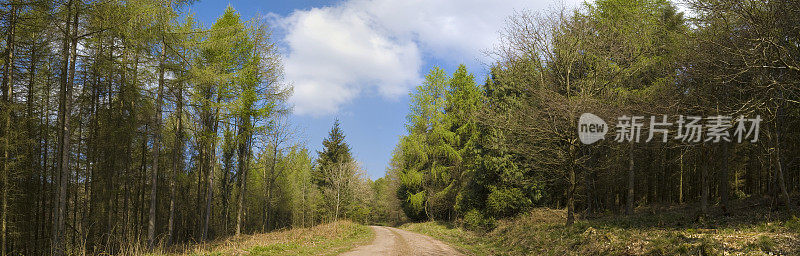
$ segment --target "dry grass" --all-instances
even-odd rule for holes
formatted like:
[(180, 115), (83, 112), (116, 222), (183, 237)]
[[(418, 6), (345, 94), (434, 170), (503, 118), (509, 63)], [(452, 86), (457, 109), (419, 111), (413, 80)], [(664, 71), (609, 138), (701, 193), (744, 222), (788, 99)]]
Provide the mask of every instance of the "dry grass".
[(244, 235), (206, 243), (194, 245), (184, 248), (176, 248), (177, 252), (153, 254), (156, 255), (333, 255), (350, 250), (356, 246), (369, 242), (370, 238), (374, 236), (373, 232), (368, 227), (348, 221), (340, 221), (308, 228), (302, 228), (250, 235)]
[(489, 233), (478, 233), (462, 229), (447, 223), (418, 223), (403, 225), (405, 229), (430, 235), (462, 249), (466, 254), (479, 255), (800, 255), (800, 218), (761, 209), (746, 209), (729, 216), (716, 215), (706, 219), (699, 219), (691, 206), (649, 211), (645, 209), (636, 214), (629, 216), (611, 214), (588, 220), (581, 220), (571, 227), (564, 226), (565, 211), (539, 208), (511, 219), (498, 221), (496, 228)]

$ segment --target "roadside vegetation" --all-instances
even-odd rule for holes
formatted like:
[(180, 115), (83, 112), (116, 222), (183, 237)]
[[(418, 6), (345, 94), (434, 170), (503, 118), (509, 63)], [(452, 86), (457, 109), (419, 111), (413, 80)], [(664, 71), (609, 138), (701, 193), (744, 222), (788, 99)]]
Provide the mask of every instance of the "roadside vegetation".
[(368, 227), (349, 221), (338, 221), (309, 228), (299, 228), (275, 231), (267, 233), (238, 236), (191, 246), (173, 248), (173, 252), (156, 253), (151, 255), (256, 255), (335, 255), (348, 251), (356, 246), (370, 242), (375, 233)]
[[(704, 220), (698, 220), (691, 205), (676, 207), (657, 207), (637, 209), (637, 213), (627, 216), (609, 214), (586, 220), (580, 219), (570, 226), (562, 223), (567, 211), (544, 208), (537, 208), (513, 218), (499, 221), (494, 229), (489, 231), (463, 229), (458, 223), (430, 222), (404, 224), (403, 229), (428, 235), (448, 243), (469, 255), (797, 255), (800, 251), (800, 218), (759, 208), (745, 209), (729, 216), (718, 216)], [(742, 206), (746, 202), (734, 202), (733, 205)]]

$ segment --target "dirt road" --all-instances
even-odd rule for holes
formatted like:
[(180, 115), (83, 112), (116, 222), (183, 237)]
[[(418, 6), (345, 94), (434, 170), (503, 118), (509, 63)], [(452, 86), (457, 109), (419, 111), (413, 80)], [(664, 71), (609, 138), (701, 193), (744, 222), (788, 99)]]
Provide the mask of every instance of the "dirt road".
[(372, 244), (361, 246), (355, 249), (340, 255), (349, 256), (374, 255), (464, 255), (442, 242), (428, 236), (390, 227), (374, 226), (370, 226), (376, 234)]

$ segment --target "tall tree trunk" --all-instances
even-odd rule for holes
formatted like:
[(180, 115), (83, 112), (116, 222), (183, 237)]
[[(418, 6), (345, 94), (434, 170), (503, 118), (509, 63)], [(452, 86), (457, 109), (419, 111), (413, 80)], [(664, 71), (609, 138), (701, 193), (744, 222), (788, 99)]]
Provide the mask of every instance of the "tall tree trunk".
[[(52, 88), (51, 78), (49, 75), (45, 83), (44, 105), (41, 110), (40, 119), (44, 120), (42, 124), (45, 128), (42, 136), (43, 144), (41, 147), (42, 155), (42, 172), (41, 183), (42, 205), (47, 206), (40, 209), (40, 213), (43, 217), (43, 220), (40, 226), (40, 237), (44, 238), (48, 236), (47, 231), (48, 224), (52, 224), (55, 202), (49, 199), (54, 199), (55, 192), (53, 190), (53, 186), (48, 186), (47, 176), (55, 180), (55, 175), (50, 172), (50, 150), (49, 150), (51, 143), (50, 128), (50, 99)], [(48, 248), (48, 239), (42, 239), (39, 244), (41, 247), (41, 254), (45, 254), (45, 249), (49, 249), (52, 254), (52, 245)]]
[(5, 54), (5, 63), (3, 71), (3, 78), (2, 85), (3, 95), (2, 112), (4, 120), (3, 137), (2, 185), (2, 207), (0, 221), (0, 255), (5, 256), (7, 251), (7, 240), (8, 232), (7, 228), (9, 191), (9, 175), (10, 169), (9, 162), (10, 156), (11, 116), (11, 109), (13, 89), (12, 83), (15, 43), (14, 33), (15, 31), (17, 6), (12, 1), (9, 14)]
[(230, 135), (230, 126), (226, 124), (224, 133), (225, 142), (223, 143), (222, 162), (223, 160), (222, 172), (223, 176), (220, 183), (221, 187), (222, 220), (223, 224), (222, 235), (227, 235), (229, 230), (229, 216), (230, 218), (229, 210), (231, 191), (232, 190), (231, 179), (236, 176), (232, 174), (233, 155), (236, 151), (237, 145), (237, 141), (242, 140), (237, 134), (236, 138)]
[[(26, 128), (29, 132), (28, 136), (38, 142), (42, 133), (38, 130), (34, 121), (37, 117), (34, 113), (34, 105), (36, 89), (35, 83), (39, 58), (39, 54), (37, 42), (33, 41), (30, 48), (29, 78), (27, 87), (26, 104)], [(41, 238), (39, 229), (41, 228), (40, 224), (43, 220), (43, 216), (40, 213), (39, 209), (44, 208), (42, 197), (42, 193), (36, 193), (35, 198), (34, 207), (31, 213), (34, 217), (33, 225), (35, 226), (30, 244), (32, 248), (29, 252), (33, 254), (43, 254), (38, 251), (40, 246), (37, 241)], [(41, 154), (39, 150), (40, 143), (28, 143), (28, 167), (31, 171), (34, 179), (33, 186), (36, 187), (40, 186), (40, 179), (45, 175), (41, 170), (38, 160)], [(35, 38), (38, 33), (34, 33)]]
[[(208, 231), (210, 223), (211, 213), (211, 205), (213, 197), (213, 176), (216, 165), (216, 139), (219, 122), (219, 114), (220, 108), (216, 107), (209, 123), (210, 129), (209, 138), (210, 142), (206, 151), (207, 156), (206, 161), (207, 168), (206, 173), (207, 184), (206, 185), (206, 194), (205, 211), (201, 236), (201, 241), (205, 241), (208, 236)], [(217, 95), (216, 105), (219, 106), (222, 96)]]
[(169, 213), (167, 241), (168, 245), (172, 243), (174, 231), (175, 204), (176, 188), (175, 179), (182, 170), (183, 156), (183, 125), (182, 121), (183, 107), (183, 87), (181, 83), (177, 83), (178, 89), (176, 99), (177, 103), (176, 104), (177, 111), (176, 112), (177, 117), (176, 142), (173, 153), (173, 167), (172, 176), (170, 179), (170, 194)]
[(204, 138), (198, 138), (198, 151), (197, 174), (196, 199), (195, 206), (197, 209), (197, 228), (195, 231), (195, 235), (198, 237), (202, 237), (202, 229), (203, 221), (204, 207), (200, 207), (203, 203), (203, 199), (205, 195), (203, 188), (204, 181), (203, 177), (205, 172), (207, 172), (206, 161), (206, 147)]
[(268, 227), (270, 213), (271, 203), (271, 186), (268, 186), (266, 192), (265, 205), (264, 212), (264, 216), (262, 224), (262, 232), (266, 232), (269, 230)]
[[(97, 152), (98, 152), (97, 134), (99, 129), (99, 119), (97, 114), (99, 107), (100, 96), (99, 87), (99, 75), (96, 65), (92, 71), (94, 78), (91, 90), (92, 90), (90, 116), (91, 120), (90, 126), (87, 158), (88, 162), (88, 176), (86, 183), (87, 192), (86, 199), (86, 207), (88, 212), (84, 218), (86, 238), (85, 242), (87, 251), (91, 255), (94, 251), (94, 232), (91, 225), (89, 224), (91, 220), (94, 220), (95, 208), (95, 203), (93, 199), (93, 192), (96, 188), (96, 166), (98, 162)], [(100, 52), (102, 52), (102, 46), (100, 46)]]
[[(269, 219), (269, 209), (271, 205), (271, 195), (270, 193), (277, 176), (276, 169), (278, 153), (277, 149), (279, 147), (278, 143), (279, 137), (278, 133), (276, 131), (275, 137), (275, 141), (273, 145), (273, 157), (272, 155), (269, 177), (265, 177), (269, 182), (266, 184), (267, 196), (266, 200), (267, 202), (265, 211), (264, 226), (268, 225)], [(265, 231), (267, 230), (262, 230)]]
[(567, 193), (567, 214), (566, 225), (571, 226), (574, 222), (574, 195), (576, 183), (576, 174), (575, 172), (577, 156), (576, 148), (574, 145), (570, 145), (570, 154), (572, 158), (572, 162), (569, 168), (569, 185)]
[(779, 104), (776, 111), (775, 132), (775, 148), (776, 174), (776, 178), (781, 194), (785, 201), (786, 207), (793, 210), (794, 206), (792, 203), (787, 190), (782, 167), (783, 165), (783, 159), (781, 155), (780, 131), (782, 120), (783, 109)]
[(238, 158), (239, 178), (238, 182), (239, 188), (239, 195), (237, 205), (237, 210), (236, 229), (235, 233), (238, 237), (241, 233), (241, 227), (243, 219), (244, 209), (244, 198), (246, 195), (246, 188), (247, 174), (249, 170), (250, 152), (251, 141), (252, 141), (249, 128), (250, 126), (250, 117), (248, 116), (240, 120), (242, 123), (240, 130), (243, 129), (245, 130), (239, 135), (244, 137), (244, 141), (241, 141), (238, 149)]
[(684, 163), (683, 159), (684, 159), (685, 150), (682, 149), (679, 162), (679, 183), (678, 196), (678, 200), (680, 204), (683, 204), (683, 187), (684, 167)]
[(567, 214), (566, 225), (571, 226), (574, 222), (574, 195), (576, 184), (576, 177), (575, 168), (574, 164), (570, 167), (569, 174), (569, 184), (567, 202)]
[(66, 5), (66, 10), (64, 31), (62, 43), (62, 60), (60, 82), (59, 125), (59, 158), (57, 168), (57, 192), (54, 200), (55, 202), (52, 233), (52, 255), (62, 255), (66, 254), (66, 249), (64, 243), (66, 201), (69, 170), (70, 132), (70, 118), (72, 85), (69, 83), (73, 80), (68, 78), (70, 66), (70, 47), (72, 34), (69, 32), (72, 28), (70, 18), (73, 11), (77, 14), (77, 10), (74, 10), (74, 1), (70, 0)]
[(336, 204), (335, 209), (334, 222), (338, 221), (339, 211), (341, 202), (340, 197), (340, 186), (337, 186), (336, 191)]
[(165, 80), (164, 75), (165, 70), (164, 65), (166, 50), (166, 45), (162, 45), (162, 51), (159, 66), (158, 89), (156, 99), (155, 120), (153, 132), (153, 156), (151, 186), (151, 192), (148, 227), (148, 247), (152, 249), (154, 245), (155, 237), (156, 207), (157, 203), (157, 186), (159, 163), (161, 128), (162, 110), (162, 97), (164, 84)]
[(213, 147), (214, 149), (213, 142), (209, 153), (208, 171), (207, 169), (206, 176), (207, 181), (206, 190), (206, 194), (205, 211), (202, 230), (201, 241), (205, 241), (208, 237), (208, 232), (210, 224), (211, 212), (211, 205), (213, 197), (213, 175), (215, 167), (214, 152)]
[(133, 209), (137, 209), (134, 220), (136, 220), (131, 224), (134, 228), (134, 232), (133, 241), (142, 241), (140, 234), (142, 230), (146, 231), (146, 227), (144, 218), (148, 214), (144, 211), (150, 210), (145, 205), (145, 195), (148, 187), (147, 158), (147, 136), (149, 128), (149, 125), (145, 125), (146, 128), (141, 141), (142, 143), (140, 152), (142, 157), (140, 163), (140, 170), (134, 180), (139, 182), (139, 186), (137, 188), (138, 193), (135, 200)]
[(720, 180), (721, 184), (719, 193), (721, 198), (721, 209), (723, 213), (727, 215), (729, 210), (728, 206), (729, 202), (729, 191), (730, 193), (729, 180), (728, 155), (729, 147), (727, 143), (723, 143), (721, 146), (721, 153), (720, 164), (722, 165), (720, 169)]
[(242, 222), (244, 221), (244, 198), (246, 195), (247, 184), (246, 186), (247, 178), (247, 174), (248, 168), (244, 168), (240, 167), (241, 171), (240, 176), (240, 184), (239, 195), (237, 205), (236, 233), (235, 231), (236, 236), (239, 236), (241, 233)]
[[(79, 13), (77, 3), (73, 6), (74, 10), (72, 14), (72, 31), (70, 50), (69, 85), (70, 91), (74, 87), (76, 75), (77, 52), (78, 38), (78, 17)], [(77, 215), (78, 210), (77, 206), (78, 186), (78, 169), (76, 169), (75, 174), (76, 183), (73, 199), (73, 238), (73, 244), (77, 247), (74, 240), (77, 235)], [(66, 140), (70, 146), (72, 144), (69, 141), (71, 137), (71, 127), (67, 125), (68, 135)], [(68, 171), (65, 179), (68, 179), (70, 174)], [(71, 107), (67, 114), (71, 114)], [(67, 152), (72, 148), (68, 147)], [(71, 106), (69, 102), (67, 106)], [(77, 144), (80, 145), (80, 140)], [(66, 165), (68, 170), (69, 165)], [(68, 153), (67, 157), (69, 157)]]
[(634, 188), (635, 184), (634, 175), (634, 147), (633, 142), (630, 142), (629, 151), (629, 155), (628, 160), (629, 158), (628, 179), (627, 200), (626, 209), (625, 213), (628, 215), (633, 214), (634, 208)]
[[(77, 215), (79, 211), (78, 203), (79, 178), (79, 174), (78, 172), (82, 169), (81, 165), (81, 161), (76, 161), (76, 166), (73, 183), (72, 204), (72, 223), (71, 225), (74, 232), (71, 238), (71, 245), (74, 248), (78, 248), (76, 242), (78, 234), (79, 226), (77, 219)], [(76, 120), (77, 132), (77, 142), (76, 144), (79, 155), (81, 150), (82, 140), (83, 126), (81, 122), (82, 110), (84, 109), (79, 106), (77, 115), (78, 119)]]
[(595, 194), (596, 192), (594, 188), (593, 169), (595, 165), (595, 157), (593, 156), (592, 147), (587, 145), (582, 151), (582, 155), (589, 157), (587, 166), (583, 166), (582, 168), (584, 175), (584, 184), (586, 192), (586, 208), (585, 213), (587, 217), (594, 212), (594, 206), (596, 198)]
[(701, 170), (701, 198), (700, 202), (701, 214), (704, 216), (708, 214), (708, 207), (710, 190), (709, 185), (708, 163), (710, 162), (710, 153), (706, 149), (705, 145), (703, 145), (702, 148), (703, 153), (702, 153), (705, 157), (705, 159), (700, 159), (702, 163)]
[[(206, 162), (204, 168), (205, 176), (204, 180), (206, 184), (205, 185), (205, 190), (203, 193), (205, 199), (203, 203), (202, 200), (198, 208), (202, 209), (200, 233), (200, 241), (206, 241), (208, 227), (210, 219), (210, 214), (211, 188), (211, 169), (213, 165), (209, 164), (210, 160), (202, 160)], [(207, 145), (205, 150), (206, 158), (210, 158), (210, 154)]]
[(223, 160), (224, 164), (222, 172), (223, 172), (223, 176), (220, 183), (221, 187), (221, 204), (222, 211), (221, 215), (223, 224), (222, 235), (227, 235), (228, 229), (229, 210), (229, 206), (230, 186), (229, 181), (231, 178), (230, 163), (230, 159)]

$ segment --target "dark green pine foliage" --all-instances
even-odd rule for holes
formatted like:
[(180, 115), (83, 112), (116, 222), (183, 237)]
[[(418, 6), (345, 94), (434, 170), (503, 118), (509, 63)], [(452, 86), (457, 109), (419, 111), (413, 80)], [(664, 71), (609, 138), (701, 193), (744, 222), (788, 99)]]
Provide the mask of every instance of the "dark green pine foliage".
[(522, 156), (513, 153), (508, 148), (506, 132), (491, 125), (492, 118), (485, 118), (488, 113), (495, 115), (506, 113), (521, 104), (521, 89), (517, 84), (495, 79), (499, 74), (508, 71), (495, 68), (483, 84), (479, 97), (482, 108), (476, 109), (473, 140), (468, 147), (475, 158), (473, 164), (466, 170), (464, 184), (464, 188), (459, 197), (457, 208), (459, 212), (464, 213), (466, 218), (470, 220), (470, 215), (485, 216), (489, 218), (496, 217), (512, 216), (525, 210), (542, 197), (542, 189), (538, 178), (530, 169), (517, 163), (524, 160)]
[(451, 129), (445, 110), (447, 106), (447, 93), (450, 80), (442, 69), (437, 67), (430, 71), (422, 85), (418, 86), (411, 96), (411, 112), (407, 117), (408, 121), (407, 128), (409, 134), (402, 137), (400, 141), (399, 160), (400, 164), (398, 198), (405, 213), (411, 220), (421, 220), (427, 218), (437, 219), (452, 218), (455, 201), (459, 188), (460, 173), (458, 173), (457, 164), (463, 161), (456, 148), (457, 136)]
[[(482, 171), (475, 176), (475, 184), (484, 203), (481, 207), (489, 216), (502, 217), (512, 216), (523, 211), (534, 203), (542, 198), (543, 194), (541, 178), (529, 168), (518, 163), (525, 161), (523, 156), (514, 153), (508, 148), (506, 131), (491, 126), (485, 123), (479, 123), (482, 141), (479, 148), (481, 157), (478, 169)], [(511, 109), (519, 106), (521, 102), (521, 95), (522, 88), (518, 88), (518, 84), (495, 80), (492, 75), (483, 85), (488, 108), (492, 108), (493, 113), (507, 113)], [(504, 72), (497, 71), (492, 74)]]
[(339, 164), (353, 162), (349, 146), (345, 140), (345, 136), (340, 127), (340, 123), (338, 119), (336, 119), (329, 133), (328, 137), (323, 140), (323, 151), (318, 152), (318, 156), (317, 165), (312, 174), (313, 181), (319, 186), (324, 187), (329, 186), (328, 181), (324, 176), (327, 172), (327, 170)]
[(454, 147), (460, 157), (460, 161), (454, 164), (454, 173), (460, 190), (455, 201), (454, 210), (461, 212), (475, 207), (473, 191), (465, 190), (463, 186), (472, 184), (480, 162), (480, 130), (478, 126), (478, 115), (483, 107), (484, 101), (483, 90), (475, 82), (474, 76), (467, 71), (466, 67), (462, 64), (457, 69), (450, 80), (449, 86), (446, 96), (446, 106), (445, 110), (450, 131), (457, 135)]

